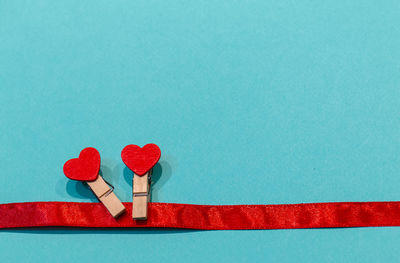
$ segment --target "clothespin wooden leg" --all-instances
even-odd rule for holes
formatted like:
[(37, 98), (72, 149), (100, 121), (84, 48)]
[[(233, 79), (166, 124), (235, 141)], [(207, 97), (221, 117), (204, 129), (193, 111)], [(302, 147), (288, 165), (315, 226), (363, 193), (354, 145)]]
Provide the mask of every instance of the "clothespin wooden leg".
[(87, 181), (88, 184), (91, 189), (97, 197), (103, 204), (113, 217), (115, 218), (122, 214), (125, 210), (125, 208), (121, 201), (120, 201), (114, 193), (112, 188), (109, 187), (109, 186), (99, 174), (97, 178), (97, 179), (93, 181)]
[(132, 211), (132, 215), (133, 219), (138, 220), (146, 220), (147, 218), (148, 203), (150, 199), (150, 184), (151, 170), (142, 176), (135, 174), (134, 173), (133, 180), (133, 194)]

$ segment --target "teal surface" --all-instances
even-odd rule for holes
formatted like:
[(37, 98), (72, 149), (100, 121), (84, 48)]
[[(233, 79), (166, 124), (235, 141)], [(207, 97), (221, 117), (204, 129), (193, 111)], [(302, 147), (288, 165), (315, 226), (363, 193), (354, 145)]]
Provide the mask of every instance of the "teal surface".
[[(91, 192), (82, 185), (64, 178), (62, 167), (65, 161), (76, 156), (83, 147), (95, 146), (102, 155), (102, 173), (115, 187), (116, 194), (124, 201), (131, 201), (131, 178), (120, 158), (120, 152), (125, 145), (155, 142), (162, 148), (162, 158), (158, 167), (160, 175), (153, 188), (152, 201), (203, 204), (267, 204), (340, 201), (375, 201), (400, 200), (400, 3), (394, 1), (131, 1), (0, 0), (0, 203), (30, 201), (96, 201)], [(119, 230), (0, 230), (0, 262), (266, 262), (399, 262), (400, 228), (375, 228), (241, 231)]]

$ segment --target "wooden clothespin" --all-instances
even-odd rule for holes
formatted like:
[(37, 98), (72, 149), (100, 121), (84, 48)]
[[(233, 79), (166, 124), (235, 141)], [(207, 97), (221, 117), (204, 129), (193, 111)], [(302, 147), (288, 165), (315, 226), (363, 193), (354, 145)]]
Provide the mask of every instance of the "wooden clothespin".
[(146, 220), (147, 218), (148, 203), (150, 199), (150, 195), (151, 177), (152, 169), (159, 160), (161, 155), (161, 152), (158, 146), (154, 144), (147, 144), (142, 148), (136, 145), (128, 145), (122, 150), (121, 155), (123, 162), (126, 164), (128, 168), (134, 172), (133, 181), (133, 192), (132, 211), (132, 215), (133, 219), (138, 220)]
[(147, 203), (149, 202), (150, 198), (151, 173), (152, 169), (142, 176), (140, 176), (135, 173), (133, 177), (133, 186), (132, 217), (137, 220), (143, 220), (147, 219)]
[(122, 214), (125, 210), (125, 208), (121, 201), (116, 196), (113, 191), (113, 187), (106, 182), (99, 174), (100, 166), (101, 161), (99, 152), (95, 148), (89, 147), (82, 150), (78, 158), (71, 159), (67, 161), (64, 165), (63, 169), (64, 173), (69, 179), (88, 182), (87, 183), (93, 192), (96, 196), (103, 204), (112, 216), (115, 218)]

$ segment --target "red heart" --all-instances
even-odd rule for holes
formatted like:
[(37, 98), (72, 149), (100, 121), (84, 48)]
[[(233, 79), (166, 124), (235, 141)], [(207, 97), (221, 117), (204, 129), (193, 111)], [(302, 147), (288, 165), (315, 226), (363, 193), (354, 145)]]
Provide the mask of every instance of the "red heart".
[(64, 165), (63, 169), (64, 173), (69, 179), (81, 181), (92, 181), (97, 179), (99, 172), (101, 159), (99, 152), (95, 148), (90, 147), (83, 149), (80, 153), (78, 158), (71, 159), (67, 161)]
[(123, 161), (127, 166), (130, 169), (137, 175), (141, 176), (145, 174), (157, 163), (161, 156), (161, 152), (158, 146), (154, 144), (147, 144), (142, 148), (136, 145), (128, 145), (122, 150), (121, 155)]

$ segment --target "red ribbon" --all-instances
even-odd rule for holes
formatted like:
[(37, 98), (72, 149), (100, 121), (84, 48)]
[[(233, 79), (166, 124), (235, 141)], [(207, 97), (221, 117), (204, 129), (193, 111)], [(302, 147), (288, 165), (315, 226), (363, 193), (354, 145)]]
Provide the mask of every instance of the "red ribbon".
[(0, 228), (39, 227), (47, 226), (113, 228), (134, 228), (138, 227), (157, 228), (178, 228), (210, 230), (261, 229), (325, 228), (342, 227), (366, 227), (389, 226), (400, 226), (400, 202), (353, 202), (265, 205), (203, 205), (160, 203), (149, 203), (148, 220), (144, 221), (136, 221), (131, 218), (131, 203), (124, 203), (127, 209), (123, 215), (116, 219), (111, 216), (101, 203), (53, 202), (28, 202), (25, 203), (0, 204)]

